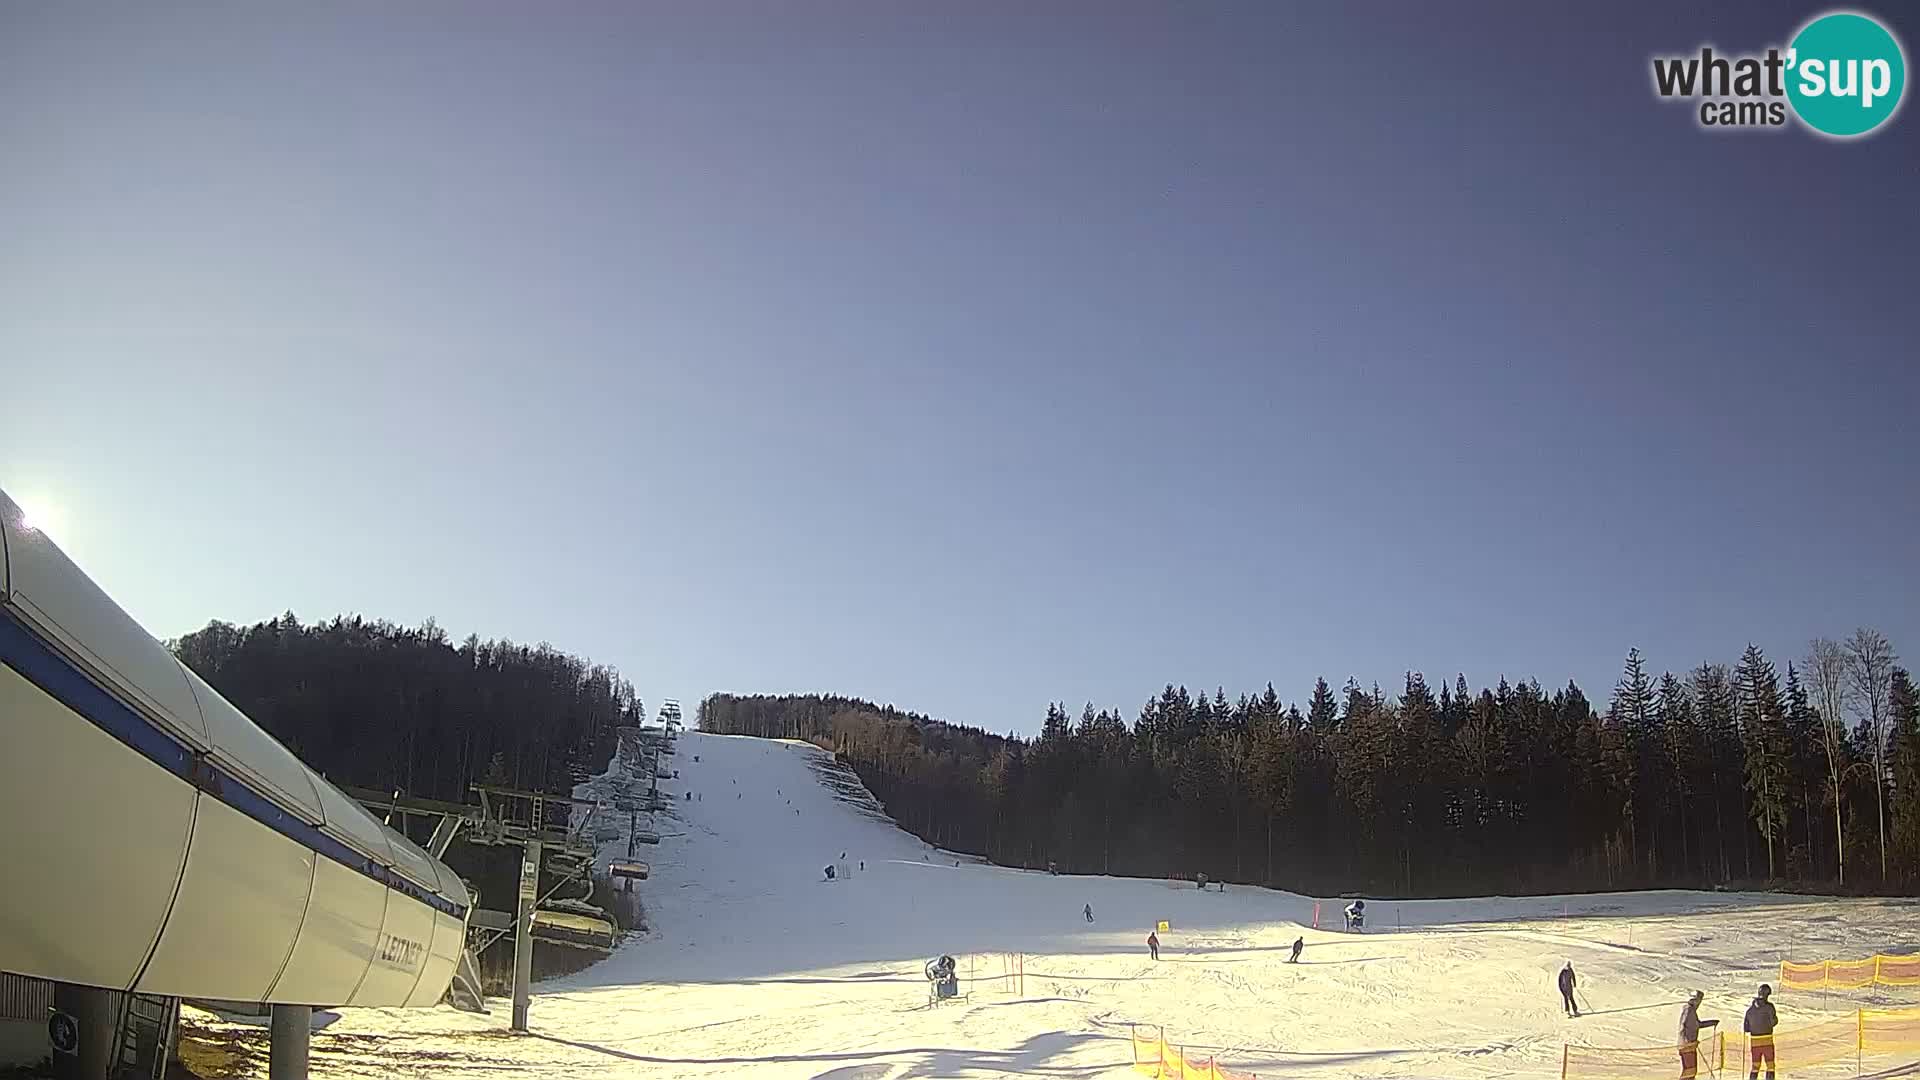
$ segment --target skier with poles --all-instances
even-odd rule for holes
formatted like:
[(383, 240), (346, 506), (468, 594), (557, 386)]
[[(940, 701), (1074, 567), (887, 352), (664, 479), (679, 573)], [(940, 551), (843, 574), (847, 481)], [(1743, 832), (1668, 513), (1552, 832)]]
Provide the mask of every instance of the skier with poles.
[(1576, 983), (1576, 976), (1570, 959), (1558, 973), (1558, 988), (1563, 1000), (1563, 1011), (1569, 1017), (1577, 1018), (1580, 1012), (1574, 994)]
[(1696, 990), (1691, 995), (1681, 1011), (1678, 1033), (1678, 1052), (1682, 1067), (1681, 1080), (1693, 1080), (1697, 1076), (1700, 1042), (1700, 1029), (1704, 1027), (1715, 1027), (1720, 1022), (1716, 1019), (1701, 1019), (1698, 1015), (1698, 1009), (1704, 997), (1703, 992)]

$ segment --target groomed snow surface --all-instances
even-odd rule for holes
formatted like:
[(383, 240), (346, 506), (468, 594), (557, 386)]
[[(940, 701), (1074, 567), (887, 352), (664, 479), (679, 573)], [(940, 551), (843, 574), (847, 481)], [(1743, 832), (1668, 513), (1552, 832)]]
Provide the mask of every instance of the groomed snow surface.
[[(1707, 994), (1702, 1016), (1721, 1018), (1734, 1033), (1758, 982), (1777, 982), (1778, 960), (1858, 957), (1920, 946), (1920, 908), (1911, 901), (1857, 901), (1677, 892), (1371, 903), (1365, 935), (1338, 933), (1340, 901), (1324, 900), (1316, 931), (1313, 898), (1253, 888), (1202, 891), (1161, 881), (1064, 876), (999, 868), (933, 850), (893, 825), (829, 755), (802, 743), (686, 733), (669, 762), (674, 808), (657, 816), (662, 844), (641, 850), (653, 873), (641, 887), (650, 927), (587, 972), (536, 985), (528, 1037), (508, 1034), (509, 1002), (491, 999), (489, 1017), (450, 1010), (349, 1010), (313, 1039), (315, 1076), (499, 1077), (517, 1070), (571, 1078), (654, 1076), (895, 1080), (913, 1077), (1119, 1077), (1132, 1074), (1128, 1024), (1164, 1024), (1169, 1040), (1263, 1077), (1558, 1077), (1563, 1041), (1593, 1046), (1671, 1046), (1680, 1002), (1695, 987)], [(1920, 995), (1885, 989), (1821, 995), (1776, 992), (1782, 1030), (1849, 1014), (1860, 1005), (1914, 1004)], [(924, 961), (945, 952), (959, 958), (966, 996), (929, 1008)], [(1565, 960), (1574, 962), (1588, 1015), (1564, 1018), (1553, 978)], [(1024, 953), (1024, 985), (1017, 994), (1002, 977), (999, 953)], [(1158, 920), (1169, 920), (1158, 964), (1148, 958), (1143, 939)], [(822, 869), (844, 853), (850, 876), (828, 883)], [(1795, 1075), (1853, 1075), (1853, 1061)], [(1284, 963), (1291, 941), (1305, 936), (1301, 964)]]

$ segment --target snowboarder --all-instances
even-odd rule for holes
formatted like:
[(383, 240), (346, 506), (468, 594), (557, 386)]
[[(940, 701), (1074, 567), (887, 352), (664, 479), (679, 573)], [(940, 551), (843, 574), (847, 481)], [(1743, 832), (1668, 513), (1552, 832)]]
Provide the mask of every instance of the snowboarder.
[(1569, 1017), (1579, 1017), (1578, 1007), (1574, 994), (1576, 983), (1576, 974), (1569, 959), (1558, 973), (1557, 982), (1563, 1001), (1563, 1011)]
[(1291, 948), (1291, 952), (1288, 963), (1298, 963), (1304, 947), (1304, 941), (1303, 937), (1296, 937)]
[(1357, 899), (1345, 908), (1346, 925), (1349, 932), (1364, 932), (1364, 900)]
[(1698, 1015), (1698, 1009), (1704, 997), (1703, 992), (1695, 990), (1681, 1010), (1678, 1032), (1678, 1052), (1682, 1067), (1681, 1080), (1694, 1080), (1698, 1072), (1699, 1044), (1700, 1028), (1705, 1027), (1714, 1027), (1720, 1022), (1716, 1019), (1701, 1019)]
[(1147, 943), (1152, 961), (1159, 961), (1159, 940), (1155, 931), (1150, 931), (1147, 939)]
[(1777, 1022), (1776, 1010), (1770, 999), (1771, 987), (1762, 983), (1753, 1002), (1744, 1015), (1743, 1029), (1749, 1036), (1750, 1060), (1750, 1080), (1758, 1080), (1762, 1063), (1764, 1063), (1767, 1080), (1774, 1080), (1776, 1068), (1774, 1033)]
[(1095, 921), (1091, 909), (1090, 902), (1083, 907), (1083, 914), (1086, 923), (1091, 924)]

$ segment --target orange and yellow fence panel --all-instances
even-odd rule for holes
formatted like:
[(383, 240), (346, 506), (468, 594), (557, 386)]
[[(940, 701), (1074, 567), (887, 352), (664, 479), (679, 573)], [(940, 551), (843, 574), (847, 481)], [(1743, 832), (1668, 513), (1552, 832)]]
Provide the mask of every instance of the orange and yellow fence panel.
[(1807, 964), (1798, 964), (1790, 962), (1782, 962), (1779, 982), (1783, 989), (1812, 990), (1824, 989), (1826, 985), (1826, 961)]
[[(1809, 1026), (1778, 1031), (1771, 1038), (1778, 1069), (1791, 1070), (1842, 1059), (1857, 1057), (1860, 1052), (1858, 1017), (1843, 1017)], [(1750, 1039), (1746, 1054), (1750, 1071), (1754, 1046), (1765, 1047), (1765, 1041)]]
[[(1134, 1025), (1130, 1033), (1134, 1070), (1159, 1080), (1259, 1080), (1255, 1074), (1232, 1071), (1223, 1066), (1213, 1057), (1202, 1058), (1187, 1052), (1185, 1048), (1169, 1043), (1164, 1036), (1164, 1029), (1143, 1025)], [(1152, 1031), (1151, 1035), (1142, 1034), (1143, 1028)]]
[(1148, 1076), (1158, 1077), (1161, 1071), (1164, 1047), (1160, 1031), (1157, 1027), (1150, 1038), (1142, 1035), (1140, 1029), (1136, 1026), (1131, 1033), (1134, 1069)]
[(1872, 986), (1920, 986), (1920, 955), (1898, 955), (1878, 954), (1872, 957), (1858, 960), (1831, 960), (1806, 963), (1782, 962), (1779, 981), (1783, 988), (1801, 990), (1860, 989)]
[(1859, 1043), (1862, 1053), (1920, 1052), (1920, 1009), (1898, 1010), (1861, 1010), (1858, 1015)]
[[(1566, 1080), (1593, 1078), (1616, 1078), (1626, 1080), (1657, 1077), (1666, 1080), (1682, 1074), (1686, 1058), (1679, 1047), (1672, 1045), (1656, 1047), (1606, 1048), (1565, 1045), (1563, 1049), (1562, 1078)], [(1694, 1064), (1698, 1073), (1717, 1072), (1725, 1066), (1725, 1039), (1721, 1033), (1716, 1032), (1697, 1044)]]
[(1920, 955), (1895, 956), (1882, 954), (1875, 957), (1876, 965), (1875, 982), (1881, 985), (1896, 986), (1920, 986)]
[(1830, 989), (1861, 989), (1873, 985), (1876, 965), (1874, 957), (1861, 960), (1843, 961), (1828, 960), (1826, 967), (1826, 986)]

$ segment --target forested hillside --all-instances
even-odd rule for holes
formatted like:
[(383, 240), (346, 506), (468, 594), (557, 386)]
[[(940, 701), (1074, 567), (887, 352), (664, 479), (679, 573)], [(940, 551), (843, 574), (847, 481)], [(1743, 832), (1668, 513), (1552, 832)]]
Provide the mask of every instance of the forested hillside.
[(456, 646), (433, 622), (414, 628), (350, 616), (304, 626), (290, 614), (245, 628), (217, 621), (170, 644), (178, 656), (251, 718), (333, 781), (465, 802), (469, 783), (484, 780), (524, 787), (569, 791), (575, 779), (600, 768), (612, 754), (614, 726), (639, 722), (644, 713), (632, 687), (613, 670), (552, 649), (470, 637)]
[(1129, 721), (1115, 709), (1049, 707), (1039, 737), (1030, 740), (951, 725), (848, 697), (712, 695), (699, 708), (704, 731), (808, 739), (848, 760), (901, 824), (923, 838), (1006, 864), (1142, 876), (1206, 875), (1318, 892), (1430, 895), (1773, 882), (1898, 892), (1920, 882), (1920, 706), (1885, 637), (1865, 629), (1843, 644), (1821, 640), (1783, 672), (1751, 645), (1736, 663), (1654, 675), (1636, 649), (1603, 709), (1571, 683), (1552, 691), (1531, 680), (1474, 689), (1462, 677), (1436, 690), (1415, 672), (1393, 693), (1349, 683), (1338, 693), (1320, 679), (1300, 706), (1268, 686), (1257, 695), (1195, 694), (1171, 684)]

